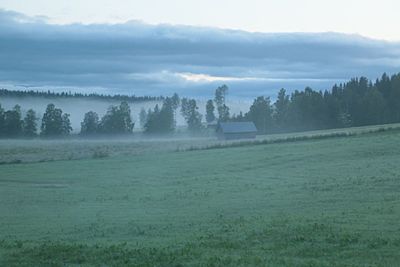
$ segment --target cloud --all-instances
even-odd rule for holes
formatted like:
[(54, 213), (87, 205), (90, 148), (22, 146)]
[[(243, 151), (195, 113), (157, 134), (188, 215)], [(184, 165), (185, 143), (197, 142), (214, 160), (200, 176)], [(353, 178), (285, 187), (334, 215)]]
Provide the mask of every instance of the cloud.
[(374, 79), (384, 72), (393, 73), (400, 71), (400, 43), (394, 43), (369, 39), (359, 36), (334, 33), (284, 33), (280, 34), (252, 33), (242, 31), (200, 27), (172, 25), (150, 25), (135, 21), (119, 24), (73, 24), (65, 25), (49, 24), (46, 18), (28, 17), (19, 13), (1, 10), (0, 15), (0, 84), (20, 84), (40, 88), (60, 88), (71, 87), (78, 91), (93, 90), (90, 88), (104, 88), (110, 92), (143, 95), (164, 95), (176, 92), (187, 95), (208, 96), (220, 83), (226, 83), (232, 88), (231, 93), (237, 96), (253, 97), (257, 95), (274, 95), (277, 89), (284, 87), (290, 90), (299, 89), (309, 86), (319, 89), (329, 89), (333, 83), (343, 81), (355, 76), (363, 75)]

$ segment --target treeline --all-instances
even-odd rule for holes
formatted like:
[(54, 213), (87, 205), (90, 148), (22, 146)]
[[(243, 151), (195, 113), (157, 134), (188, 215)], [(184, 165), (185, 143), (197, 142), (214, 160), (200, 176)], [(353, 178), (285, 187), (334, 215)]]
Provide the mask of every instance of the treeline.
[[(31, 137), (39, 136), (48, 137), (61, 137), (69, 135), (72, 131), (69, 114), (63, 112), (60, 108), (56, 108), (54, 104), (49, 104), (41, 120), (39, 130), (39, 119), (36, 112), (31, 109), (27, 111), (25, 117), (23, 118), (20, 106), (16, 105), (13, 109), (7, 111), (2, 108), (0, 103), (0, 137), (6, 138)], [(198, 112), (197, 102), (193, 99), (180, 99), (178, 95), (174, 94), (173, 96), (164, 98), (161, 107), (157, 104), (154, 109), (150, 109), (146, 112), (143, 108), (140, 114), (140, 122), (145, 134), (165, 134), (174, 133), (176, 126), (176, 114), (179, 108), (188, 125), (188, 129), (193, 133), (197, 133), (204, 128), (202, 122), (202, 115)], [(119, 106), (111, 105), (104, 116), (101, 119), (96, 112), (90, 111), (85, 114), (81, 124), (80, 135), (84, 136), (109, 135), (124, 135), (132, 133), (135, 124), (132, 119), (131, 109), (128, 103), (124, 101)]]
[(160, 101), (164, 98), (161, 96), (153, 97), (155, 96), (138, 96), (132, 95), (132, 96), (116, 94), (117, 95), (109, 95), (93, 93), (86, 94), (86, 93), (57, 92), (53, 92), (49, 90), (48, 91), (20, 90), (16, 90), (0, 89), (0, 97), (30, 97), (53, 98), (82, 98), (102, 100), (110, 100), (132, 102), (141, 102), (156, 101)]
[(161, 107), (160, 108), (157, 104), (154, 109), (150, 109), (146, 112), (143, 108), (140, 113), (140, 121), (145, 133), (152, 134), (164, 134), (173, 133), (176, 127), (176, 113), (179, 111), (185, 120), (187, 124), (189, 132), (194, 133), (201, 133), (201, 130), (204, 129), (204, 125), (202, 123), (202, 115), (198, 112), (198, 108), (196, 100), (192, 99), (184, 98), (181, 99), (176, 93), (171, 97), (166, 97)]
[[(0, 104), (0, 137), (5, 138), (16, 138), (21, 137), (32, 138), (38, 136), (38, 118), (35, 111), (31, 109), (27, 111), (25, 117), (23, 118), (20, 106), (16, 105), (13, 109), (5, 111)], [(63, 113), (61, 109), (55, 107), (54, 104), (49, 104), (47, 107), (42, 119), (40, 127), (40, 136), (65, 136), (69, 135), (72, 129), (69, 117), (69, 114)]]
[[(53, 104), (49, 104), (43, 116), (39, 127), (39, 119), (36, 112), (31, 109), (27, 111), (25, 117), (22, 117), (21, 107), (17, 104), (13, 109), (5, 111), (0, 104), (0, 137), (7, 138), (16, 138), (21, 137), (32, 138), (39, 135), (43, 137), (64, 137), (69, 135), (73, 131), (69, 117), (71, 116), (58, 108)], [(132, 133), (134, 125), (131, 118), (131, 111), (127, 102), (123, 102), (118, 106), (110, 106), (106, 114), (99, 120), (97, 113), (91, 111), (85, 114), (81, 127), (81, 135), (106, 134), (127, 134)]]
[(81, 124), (81, 128), (80, 135), (91, 136), (98, 134), (105, 134), (109, 135), (116, 134), (120, 135), (123, 134), (128, 134), (132, 133), (134, 126), (134, 122), (132, 121), (131, 112), (130, 108), (127, 102), (123, 102), (118, 106), (111, 105), (105, 114), (100, 120), (97, 113), (92, 111), (87, 112), (84, 116), (83, 122)]
[[(296, 91), (289, 95), (282, 88), (279, 92), (276, 100), (273, 104), (269, 97), (260, 96), (255, 99), (248, 112), (230, 115), (230, 110), (226, 103), (226, 96), (228, 92), (228, 87), (224, 85), (216, 89), (214, 98), (207, 101), (206, 106), (205, 123), (203, 123), (203, 115), (199, 113), (197, 103), (195, 99), (181, 98), (176, 94), (171, 97), (163, 97), (161, 105), (157, 105), (152, 109), (139, 111), (140, 125), (143, 129), (145, 134), (169, 134), (174, 132), (176, 128), (176, 118), (178, 111), (186, 121), (189, 132), (198, 134), (203, 132), (210, 125), (215, 126), (218, 122), (235, 121), (253, 121), (260, 133), (274, 133), (350, 127), (400, 122), (400, 74), (390, 76), (385, 74), (373, 83), (364, 77), (353, 79), (346, 83), (333, 86), (332, 91), (317, 91), (307, 88), (303, 91)], [(86, 136), (118, 134), (132, 134), (134, 126), (128, 102), (124, 101), (118, 106), (110, 106), (105, 115), (101, 119), (94, 110), (86, 113), (81, 124), (80, 134)], [(29, 110), (22, 119), (21, 108), (17, 105), (13, 109), (6, 111), (0, 106), (0, 137), (33, 137), (38, 135), (38, 119), (34, 110)], [(40, 136), (66, 136), (72, 131), (69, 115), (64, 113), (53, 105), (49, 103), (41, 121)]]
[(328, 91), (315, 91), (308, 87), (303, 91), (296, 91), (288, 95), (284, 89), (280, 90), (276, 101), (272, 104), (269, 98), (259, 97), (255, 100), (248, 113), (234, 116), (229, 119), (234, 121), (249, 120), (254, 122), (259, 132), (264, 133), (287, 132), (337, 128), (393, 123), (400, 122), (400, 74), (390, 76), (383, 74), (381, 78), (373, 82), (364, 77), (359, 78), (355, 78), (346, 83), (333, 86), (332, 90)]

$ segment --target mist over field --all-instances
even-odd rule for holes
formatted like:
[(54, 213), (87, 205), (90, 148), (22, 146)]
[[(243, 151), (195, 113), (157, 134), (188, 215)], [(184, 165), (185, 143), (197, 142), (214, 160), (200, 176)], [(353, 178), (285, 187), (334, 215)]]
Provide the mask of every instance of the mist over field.
[[(110, 105), (119, 105), (122, 101), (72, 98), (53, 98), (27, 97), (23, 97), (19, 98), (15, 97), (0, 97), (0, 104), (6, 109), (11, 109), (16, 105), (20, 105), (23, 113), (30, 109), (32, 109), (36, 111), (39, 118), (41, 119), (45, 111), (48, 104), (53, 103), (57, 107), (62, 109), (66, 113), (70, 114), (71, 125), (74, 133), (79, 133), (81, 127), (81, 123), (86, 112), (93, 111), (97, 113), (101, 118), (106, 112)], [(134, 130), (140, 130), (139, 113), (143, 107), (146, 111), (149, 109), (153, 109), (158, 104), (161, 108), (162, 104), (162, 101), (150, 101), (146, 102), (142, 102), (128, 103), (131, 109), (132, 119), (135, 123)], [(229, 97), (227, 103), (231, 110), (232, 114), (239, 114), (239, 112), (247, 112), (253, 100), (239, 99), (229, 100)], [(200, 114), (205, 114), (205, 110), (206, 100), (200, 98), (197, 102)], [(177, 126), (182, 126), (187, 124), (178, 110), (176, 117)], [(211, 100), (214, 96), (210, 96)], [(205, 119), (203, 115), (203, 122)]]
[[(25, 112), (30, 109), (37, 111), (39, 119), (42, 117), (48, 104), (52, 103), (57, 107), (62, 109), (66, 113), (70, 114), (71, 125), (73, 129), (73, 132), (79, 132), (81, 126), (80, 125), (86, 112), (94, 111), (100, 115), (98, 116), (103, 116), (107, 111), (110, 105), (119, 105), (121, 101), (103, 100), (73, 99), (56, 98), (52, 99), (32, 97), (17, 98), (11, 97), (2, 97), (0, 102), (5, 108), (10, 109), (17, 104), (21, 106), (22, 112)], [(153, 107), (160, 102), (145, 102), (141, 103), (129, 104), (132, 111), (132, 120), (138, 123), (135, 128), (140, 127), (139, 122), (139, 118), (138, 116), (141, 109), (142, 108), (148, 109)]]

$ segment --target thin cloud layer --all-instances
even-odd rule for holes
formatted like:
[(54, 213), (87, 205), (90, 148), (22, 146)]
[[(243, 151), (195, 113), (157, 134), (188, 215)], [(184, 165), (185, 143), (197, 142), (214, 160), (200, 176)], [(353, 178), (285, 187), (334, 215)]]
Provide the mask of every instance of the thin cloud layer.
[(0, 84), (41, 88), (70, 88), (76, 91), (94, 91), (89, 88), (103, 88), (102, 92), (144, 95), (166, 95), (175, 92), (192, 96), (209, 96), (216, 86), (226, 82), (231, 89), (231, 94), (240, 97), (253, 97), (259, 95), (274, 95), (279, 88), (284, 87), (289, 90), (302, 89), (307, 85), (317, 89), (329, 89), (332, 84), (346, 80), (354, 76), (364, 75), (370, 78), (376, 78), (384, 72), (395, 73), (400, 71), (400, 44), (364, 38), (360, 36), (331, 33), (311, 34), (307, 33), (277, 34), (252, 33), (239, 31), (197, 27), (165, 25), (150, 25), (134, 21), (121, 24), (84, 24), (56, 25), (46, 23), (46, 18), (31, 18), (15, 12), (0, 11)]

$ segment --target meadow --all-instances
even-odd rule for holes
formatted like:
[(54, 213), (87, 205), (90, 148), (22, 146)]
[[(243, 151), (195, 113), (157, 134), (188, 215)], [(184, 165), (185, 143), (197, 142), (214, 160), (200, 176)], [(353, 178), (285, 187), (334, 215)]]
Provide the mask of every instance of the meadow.
[(395, 131), (400, 129), (400, 124), (388, 124), (382, 125), (346, 128), (281, 134), (259, 135), (256, 140), (239, 140), (225, 141), (217, 140), (213, 131), (210, 130), (201, 136), (190, 136), (187, 132), (181, 131), (174, 135), (167, 137), (148, 136), (138, 133), (128, 136), (116, 136), (112, 137), (106, 136), (94, 138), (81, 138), (77, 135), (63, 139), (0, 139), (0, 165), (5, 164), (12, 164), (42, 162), (65, 160), (78, 160), (92, 158), (103, 158), (121, 156), (131, 156), (164, 152), (195, 150), (241, 146), (253, 145), (323, 138), (342, 137), (382, 131)]
[[(108, 143), (111, 152), (104, 156), (95, 156), (92, 152), (99, 142), (88, 148), (87, 143), (78, 140), (62, 141), (16, 141), (0, 143), (0, 152), (8, 151), (10, 159), (3, 153), (0, 168), (0, 266), (396, 266), (400, 261), (400, 193), (400, 130), (386, 130), (376, 127), (264, 137), (252, 143), (218, 143), (212, 139), (177, 141), (153, 140), (148, 143), (138, 142), (129, 147), (126, 140), (119, 146), (128, 149), (141, 145), (136, 152), (117, 152), (119, 147)], [(54, 161), (48, 160), (58, 153), (54, 148), (57, 143), (67, 151), (79, 150), (91, 152), (72, 160), (61, 156)], [(19, 158), (30, 150), (35, 151), (27, 158)], [(38, 159), (47, 155), (44, 160), (33, 160), (36, 154)], [(33, 149), (44, 148), (38, 152)]]

